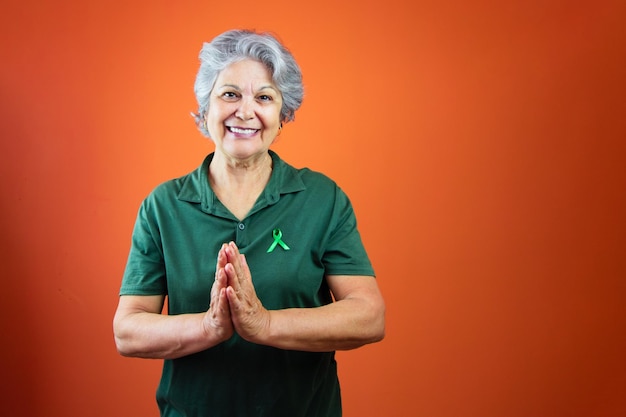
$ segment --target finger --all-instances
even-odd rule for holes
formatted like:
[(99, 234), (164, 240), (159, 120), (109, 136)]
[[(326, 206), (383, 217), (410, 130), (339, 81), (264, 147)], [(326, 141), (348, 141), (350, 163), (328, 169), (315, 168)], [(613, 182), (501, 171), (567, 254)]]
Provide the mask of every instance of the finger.
[(254, 289), (252, 281), (252, 277), (250, 269), (247, 263), (247, 259), (244, 254), (240, 254), (239, 257), (240, 272), (239, 275), (242, 282), (245, 281), (245, 285), (251, 287), (254, 293)]
[(240, 254), (239, 256), (241, 265), (243, 270), (248, 271), (249, 271), (249, 266), (248, 268), (247, 260), (245, 254)]
[(208, 333), (216, 335), (223, 340), (227, 340), (232, 335), (234, 328), (230, 316), (230, 309), (226, 293), (226, 288), (222, 288), (217, 294), (215, 304), (211, 306), (205, 317), (204, 325)]
[(216, 303), (219, 296), (220, 290), (227, 286), (227, 279), (226, 274), (223, 267), (216, 272), (215, 279), (212, 285), (210, 295), (211, 300), (211, 304)]
[(211, 307), (216, 301), (216, 296), (217, 298), (219, 292), (218, 287), (217, 278), (213, 283), (213, 284), (210, 291), (210, 298), (209, 307)]
[(238, 276), (241, 276), (242, 272), (241, 260), (240, 257), (241, 255), (237, 246), (234, 242), (230, 242), (228, 246), (228, 262), (233, 265)]
[(230, 263), (225, 269), (229, 276), (228, 292), (231, 309), (246, 310), (251, 307), (258, 306), (256, 305), (261, 303), (257, 296), (250, 274), (247, 264), (247, 261), (244, 255), (240, 255), (242, 270), (241, 277), (236, 276), (233, 266)]
[(222, 288), (219, 293), (217, 310), (221, 319), (225, 322), (230, 322), (230, 309), (228, 297), (226, 288)]
[(230, 308), (228, 298), (226, 292), (226, 288), (223, 288), (218, 291), (216, 296), (215, 303), (210, 308), (209, 312), (212, 320), (216, 326), (223, 326), (227, 325), (230, 321)]
[(225, 266), (228, 261), (228, 258), (226, 252), (227, 245), (223, 243), (218, 252), (218, 254), (216, 264), (216, 271)]
[(239, 272), (236, 270), (235, 266), (229, 263), (224, 269), (225, 273), (227, 277), (227, 285), (233, 288), (237, 293), (250, 292), (254, 291), (249, 273), (247, 273), (245, 269), (241, 268)]
[[(216, 261), (216, 267), (215, 271), (214, 282), (211, 289), (211, 301), (213, 302), (215, 297), (218, 295), (219, 289), (225, 287), (226, 281), (223, 270), (227, 262), (227, 256), (225, 251), (226, 247), (226, 244), (222, 244), (218, 253)], [(222, 274), (221, 282), (220, 279), (220, 274)]]
[(235, 274), (239, 284), (242, 285), (247, 285), (251, 284), (251, 273), (249, 268), (244, 254), (240, 253), (236, 245), (233, 242), (231, 248), (231, 255), (228, 259), (234, 268)]
[(243, 285), (245, 285), (245, 278), (242, 272), (242, 268), (240, 264), (239, 256), (237, 248), (233, 245), (234, 246), (229, 245), (226, 252), (228, 256), (228, 262), (224, 268), (228, 279), (228, 285), (232, 286), (238, 293), (241, 290)]
[(218, 272), (216, 272), (214, 281), (213, 281), (210, 292), (210, 305), (212, 305), (216, 300), (216, 298), (219, 292), (219, 289), (220, 285), (218, 281)]
[(225, 293), (227, 298), (227, 300), (229, 307), (229, 311), (234, 321), (237, 317), (242, 309), (240, 300), (237, 293), (234, 288), (229, 286), (225, 289)]

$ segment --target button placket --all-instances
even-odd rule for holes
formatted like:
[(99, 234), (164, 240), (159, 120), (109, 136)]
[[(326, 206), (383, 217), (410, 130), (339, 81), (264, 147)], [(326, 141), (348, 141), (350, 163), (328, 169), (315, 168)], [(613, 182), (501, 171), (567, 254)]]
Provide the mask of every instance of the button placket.
[(237, 244), (240, 248), (246, 246), (248, 243), (247, 235), (246, 230), (246, 225), (244, 222), (240, 222), (236, 224), (236, 240), (235, 240)]

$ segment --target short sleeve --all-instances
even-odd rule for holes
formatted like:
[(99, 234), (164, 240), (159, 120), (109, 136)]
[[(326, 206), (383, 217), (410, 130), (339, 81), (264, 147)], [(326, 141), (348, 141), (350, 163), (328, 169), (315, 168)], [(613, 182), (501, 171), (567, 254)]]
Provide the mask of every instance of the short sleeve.
[(348, 197), (341, 189), (337, 187), (335, 197), (335, 201), (331, 221), (331, 227), (323, 258), (324, 263), (327, 275), (356, 275), (375, 276), (373, 268), (365, 249), (359, 232), (357, 226), (357, 222), (353, 207)]
[(167, 288), (166, 273), (161, 240), (157, 221), (151, 209), (153, 206), (148, 198), (142, 204), (139, 210), (133, 231), (131, 245), (119, 295), (167, 295)]

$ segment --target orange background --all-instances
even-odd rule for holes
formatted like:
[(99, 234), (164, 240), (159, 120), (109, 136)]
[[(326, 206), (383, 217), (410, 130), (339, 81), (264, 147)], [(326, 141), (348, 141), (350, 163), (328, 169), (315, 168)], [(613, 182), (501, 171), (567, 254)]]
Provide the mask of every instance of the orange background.
[(141, 200), (156, 184), (194, 169), (213, 146), (197, 132), (188, 112), (197, 110), (192, 90), (200, 44), (227, 29), (240, 27), (274, 31), (287, 44), (303, 69), (307, 97), (293, 124), (288, 124), (274, 149), (292, 165), (314, 167), (335, 179), (351, 197), (388, 306), (388, 335), (382, 343), (338, 355), (347, 417), (380, 416), (479, 417), (626, 416), (626, 23), (624, 1), (365, 1), (350, 3), (333, 0), (297, 1), (4, 1), (0, 16), (0, 149), (2, 289), (1, 414), (9, 416), (156, 416), (154, 393), (160, 371), (160, 361), (121, 358), (114, 349), (111, 324), (135, 215)]

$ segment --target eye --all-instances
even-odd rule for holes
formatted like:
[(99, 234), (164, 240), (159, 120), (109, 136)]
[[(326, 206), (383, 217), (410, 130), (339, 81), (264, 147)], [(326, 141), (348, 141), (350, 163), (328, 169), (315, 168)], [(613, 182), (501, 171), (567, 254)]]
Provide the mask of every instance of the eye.
[(238, 98), (238, 97), (237, 93), (231, 91), (227, 91), (223, 93), (222, 93), (221, 97), (226, 100), (233, 100)]
[(273, 97), (269, 95), (261, 95), (257, 98), (261, 101), (272, 101), (273, 99)]

